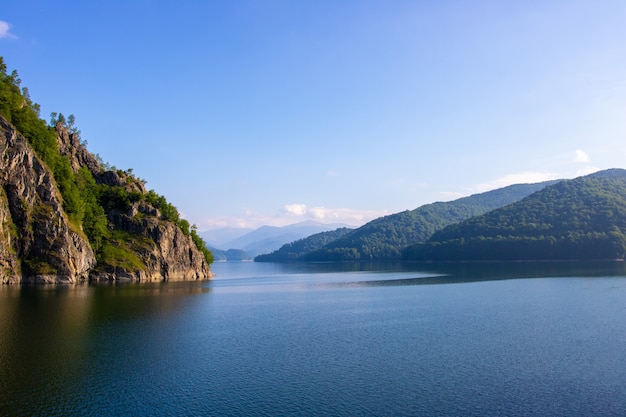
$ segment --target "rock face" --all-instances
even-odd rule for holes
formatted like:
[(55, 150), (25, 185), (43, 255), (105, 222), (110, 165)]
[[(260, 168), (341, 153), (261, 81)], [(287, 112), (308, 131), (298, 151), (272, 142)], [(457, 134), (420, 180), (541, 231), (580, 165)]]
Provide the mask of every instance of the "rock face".
[[(75, 283), (84, 281), (121, 280), (139, 281), (202, 280), (211, 278), (212, 274), (204, 255), (196, 247), (189, 233), (184, 233), (177, 224), (164, 218), (156, 207), (140, 198), (124, 210), (114, 207), (104, 207), (110, 230), (123, 236), (125, 248), (135, 263), (114, 265), (98, 262), (90, 243), (79, 225), (72, 224), (63, 210), (63, 201), (51, 171), (39, 159), (28, 143), (10, 123), (0, 116), (0, 282), (4, 284), (17, 283)], [(72, 170), (76, 173), (83, 167), (87, 167), (98, 184), (120, 188), (140, 196), (147, 194), (143, 182), (121, 171), (103, 171), (97, 159), (82, 146), (78, 137), (61, 125), (57, 125), (57, 142), (60, 154), (69, 158)]]
[(72, 228), (62, 208), (62, 199), (49, 169), (42, 164), (24, 138), (4, 119), (0, 117), (0, 216), (2, 223), (0, 234), (1, 243), (0, 252), (0, 279), (2, 283), (69, 283), (85, 280), (96, 263), (95, 256), (84, 234)]
[(122, 229), (146, 238), (141, 244), (134, 247), (134, 251), (146, 268), (133, 270), (118, 268), (92, 272), (91, 279), (102, 281), (114, 280), (119, 281), (125, 280), (147, 282), (197, 280), (208, 280), (212, 275), (208, 265), (203, 255), (195, 247), (189, 236), (184, 235), (182, 231), (174, 223), (161, 221), (154, 217), (136, 221), (127, 214), (113, 214), (117, 219), (118, 224), (123, 224)]
[(76, 173), (82, 166), (86, 166), (96, 177), (100, 172), (100, 165), (96, 158), (90, 153), (89, 153), (85, 147), (81, 145), (79, 135), (70, 133), (61, 123), (57, 123), (56, 127), (57, 137), (57, 144), (61, 155), (68, 156), (71, 163), (72, 168)]

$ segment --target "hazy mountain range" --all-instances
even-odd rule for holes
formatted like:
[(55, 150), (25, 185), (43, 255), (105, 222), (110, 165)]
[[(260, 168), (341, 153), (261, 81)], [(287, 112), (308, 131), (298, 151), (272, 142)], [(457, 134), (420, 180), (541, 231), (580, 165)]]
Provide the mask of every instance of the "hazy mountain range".
[(273, 226), (263, 226), (257, 229), (240, 229), (228, 228), (211, 230), (199, 233), (207, 243), (216, 260), (250, 260), (258, 255), (273, 252), (285, 244), (318, 233), (350, 226), (341, 223), (327, 224), (314, 221), (305, 221), (281, 227)]
[(513, 185), (447, 202), (439, 202), (423, 205), (413, 210), (409, 210), (375, 219), (356, 229), (342, 232), (331, 236), (328, 232), (309, 237), (303, 242), (295, 242), (267, 255), (257, 257), (256, 261), (340, 261), (363, 260), (399, 260), (403, 249), (410, 245), (426, 241), (434, 232), (447, 226), (517, 201), (555, 182), (555, 180), (541, 183)]
[(290, 262), (295, 261), (413, 260), (424, 261), (529, 260), (616, 259), (624, 259), (626, 252), (626, 169), (610, 169), (570, 180), (561, 180), (532, 184), (514, 185), (448, 202), (428, 204), (413, 210), (378, 218), (357, 229), (323, 232), (285, 245), (273, 253), (256, 257), (256, 261)]
[(496, 260), (565, 259), (622, 259), (626, 251), (626, 238), (623, 232), (626, 228), (626, 170), (611, 169), (571, 180), (559, 180), (530, 184), (517, 184), (447, 202), (438, 202), (375, 219), (358, 228), (348, 228), (343, 225), (331, 225), (314, 222), (304, 222), (282, 227), (263, 226), (227, 242), (228, 251), (213, 250), (217, 260), (250, 260), (273, 262), (311, 261), (398, 260)]

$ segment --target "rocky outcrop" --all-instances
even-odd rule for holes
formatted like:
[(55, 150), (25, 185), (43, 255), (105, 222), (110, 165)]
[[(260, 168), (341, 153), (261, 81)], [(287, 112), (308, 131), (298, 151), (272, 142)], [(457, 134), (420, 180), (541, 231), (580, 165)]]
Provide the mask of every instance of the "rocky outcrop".
[(90, 271), (96, 264), (95, 256), (84, 234), (72, 227), (63, 211), (62, 200), (51, 172), (39, 159), (24, 138), (4, 119), (0, 117), (0, 217), (2, 224), (0, 235), (0, 282), (5, 283), (72, 283), (87, 279)]
[(189, 234), (184, 232), (178, 224), (168, 220), (143, 197), (147, 194), (143, 181), (136, 178), (128, 171), (104, 171), (95, 157), (86, 150), (77, 134), (72, 134), (61, 123), (56, 126), (58, 148), (61, 155), (69, 159), (72, 170), (76, 173), (84, 166), (89, 170), (97, 183), (112, 190), (121, 188), (135, 199), (124, 210), (113, 204), (103, 206), (112, 238), (106, 243), (130, 262), (97, 262), (91, 246), (80, 225), (72, 224), (63, 210), (63, 199), (55, 183), (53, 174), (40, 160), (27, 142), (12, 125), (0, 116), (0, 283), (75, 283), (85, 281), (139, 281), (143, 282), (211, 279), (210, 265)]
[(81, 167), (87, 167), (99, 184), (104, 184), (112, 187), (121, 186), (128, 189), (128, 191), (136, 191), (145, 194), (146, 190), (143, 183), (134, 179), (122, 171), (103, 170), (97, 158), (87, 150), (85, 146), (81, 143), (80, 137), (78, 133), (71, 133), (62, 123), (57, 123), (55, 127), (59, 152), (63, 156), (68, 157), (73, 171), (77, 173)]
[[(133, 246), (133, 250), (144, 267), (132, 270), (121, 268), (110, 268), (102, 270), (94, 270), (91, 275), (91, 280), (125, 280), (145, 282), (167, 281), (202, 280), (211, 278), (212, 274), (202, 253), (197, 250), (190, 237), (184, 234), (178, 226), (171, 222), (159, 220), (159, 216), (139, 216), (117, 213), (110, 214), (119, 229), (143, 238)], [(143, 210), (155, 210), (155, 209), (143, 206)], [(135, 208), (130, 212), (136, 212)]]
[(10, 283), (15, 283), (20, 281), (20, 274), (21, 268), (19, 259), (17, 256), (16, 244), (17, 238), (17, 230), (12, 220), (11, 214), (7, 197), (3, 187), (0, 191), (0, 279), (3, 284)]
[(73, 171), (76, 172), (83, 166), (87, 167), (92, 173), (92, 175), (97, 176), (101, 170), (100, 164), (94, 155), (87, 151), (87, 150), (81, 143), (80, 137), (78, 133), (70, 133), (68, 129), (60, 123), (56, 123), (57, 140), (57, 144), (61, 155), (69, 157)]

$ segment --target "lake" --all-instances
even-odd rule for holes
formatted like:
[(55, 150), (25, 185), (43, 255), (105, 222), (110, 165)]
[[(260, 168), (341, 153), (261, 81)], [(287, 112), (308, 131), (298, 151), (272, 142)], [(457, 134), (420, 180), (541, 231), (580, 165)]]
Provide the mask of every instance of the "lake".
[(214, 263), (215, 280), (209, 282), (58, 287), (0, 287), (0, 406), (2, 415), (193, 416), (626, 416), (626, 269), (623, 263), (399, 264), (321, 264), (297, 265), (247, 263)]

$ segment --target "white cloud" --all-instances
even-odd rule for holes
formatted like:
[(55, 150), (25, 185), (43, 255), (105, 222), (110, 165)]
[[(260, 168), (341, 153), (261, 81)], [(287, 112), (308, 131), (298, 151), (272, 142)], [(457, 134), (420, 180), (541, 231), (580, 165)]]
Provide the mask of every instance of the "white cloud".
[(582, 150), (578, 149), (575, 151), (574, 162), (579, 163), (588, 163), (590, 160), (589, 155), (585, 152)]
[(257, 228), (248, 218), (244, 217), (216, 216), (217, 217), (212, 217), (202, 220), (198, 225), (199, 230), (203, 231), (211, 229), (232, 228), (239, 228), (244, 229)]
[(390, 214), (385, 210), (368, 210), (344, 208), (311, 207), (313, 208), (308, 209), (309, 218), (315, 220), (323, 222), (332, 222), (345, 223), (353, 225), (361, 225), (375, 218)]
[(307, 206), (304, 204), (289, 204), (284, 206), (284, 210), (287, 215), (292, 216), (304, 216), (307, 212)]
[(387, 211), (375, 210), (368, 210), (345, 208), (308, 207), (304, 204), (289, 204), (284, 206), (284, 214), (289, 217), (299, 217), (301, 221), (306, 220), (313, 220), (323, 222), (333, 222), (346, 223), (356, 225), (360, 225), (377, 217), (387, 214)]
[(17, 38), (15, 35), (10, 32), (10, 26), (8, 22), (0, 20), (0, 38)]
[(241, 216), (213, 216), (198, 222), (198, 227), (200, 231), (223, 228), (237, 228), (254, 229), (265, 225), (272, 226), (283, 226), (309, 220), (313, 220), (322, 223), (341, 223), (358, 227), (376, 218), (389, 214), (386, 210), (369, 210), (346, 208), (308, 207), (304, 204), (287, 204), (283, 208), (272, 215), (245, 209)]

